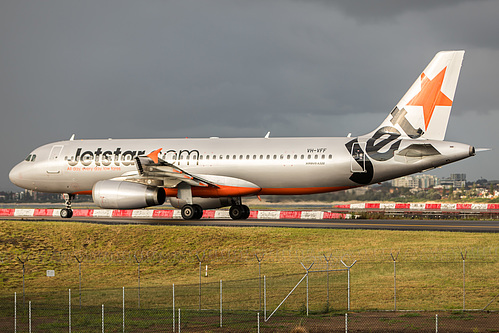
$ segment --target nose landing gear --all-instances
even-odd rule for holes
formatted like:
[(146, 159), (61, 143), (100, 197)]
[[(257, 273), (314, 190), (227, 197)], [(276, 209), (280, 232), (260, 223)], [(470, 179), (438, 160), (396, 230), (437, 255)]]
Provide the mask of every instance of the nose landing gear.
[(71, 208), (71, 203), (75, 196), (74, 194), (68, 194), (66, 193), (63, 195), (65, 200), (66, 208), (62, 209), (61, 208), (60, 215), (63, 218), (71, 218), (73, 215), (73, 211)]

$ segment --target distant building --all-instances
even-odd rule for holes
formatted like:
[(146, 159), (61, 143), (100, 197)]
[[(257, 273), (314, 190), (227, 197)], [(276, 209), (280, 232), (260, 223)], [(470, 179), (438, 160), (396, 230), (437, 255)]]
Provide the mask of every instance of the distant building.
[(440, 184), (440, 179), (434, 175), (421, 174), (417, 175), (406, 176), (392, 180), (392, 186), (397, 187), (404, 187), (416, 189), (425, 189), (436, 186)]
[(446, 186), (451, 186), (454, 188), (464, 188), (466, 185), (466, 174), (451, 174), (449, 178), (442, 178), (441, 181), (441, 185)]

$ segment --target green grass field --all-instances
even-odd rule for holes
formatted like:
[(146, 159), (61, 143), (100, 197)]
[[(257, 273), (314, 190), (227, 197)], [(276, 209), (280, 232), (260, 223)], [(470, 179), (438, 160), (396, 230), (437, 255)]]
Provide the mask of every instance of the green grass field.
[[(466, 309), (482, 309), (499, 293), (499, 235), (494, 233), (467, 233), (455, 232), (307, 229), (149, 226), (127, 225), (112, 226), (63, 222), (42, 222), (0, 221), (0, 295), (5, 297), (22, 292), (22, 266), (17, 257), (24, 261), (27, 256), (25, 276), (26, 293), (32, 297), (65, 294), (70, 287), (76, 294), (79, 279), (77, 257), (82, 261), (82, 289), (97, 290), (118, 302), (121, 296), (120, 287), (137, 288), (138, 282), (136, 256), (140, 262), (140, 280), (144, 302), (159, 302), (158, 289), (170, 290), (173, 283), (181, 290), (185, 287), (194, 298), (188, 302), (196, 307), (198, 299), (199, 265), (196, 255), (205, 256), (202, 265), (202, 284), (206, 303), (216, 306), (219, 280), (225, 281), (227, 302), (243, 304), (246, 297), (248, 309), (258, 305), (258, 264), (255, 254), (263, 258), (261, 265), (262, 274), (268, 277), (270, 306), (276, 306), (301, 278), (305, 272), (301, 264), (308, 266), (314, 263), (312, 270), (324, 270), (327, 266), (323, 255), (330, 258), (329, 269), (342, 269), (341, 259), (348, 265), (358, 260), (351, 270), (351, 305), (353, 309), (394, 309), (394, 265), (390, 253), (397, 254), (397, 308), (416, 310), (449, 309), (463, 309), (463, 263), (460, 252), (466, 253)], [(327, 276), (323, 272), (310, 274), (311, 299), (317, 312), (324, 308)], [(342, 298), (329, 302), (339, 308), (346, 306), (346, 272), (331, 273), (331, 298)], [(294, 297), (285, 305), (290, 309), (303, 307), (304, 288), (302, 284)], [(499, 310), (499, 303), (497, 299), (486, 309)], [(55, 277), (46, 277), (46, 270), (55, 270)], [(205, 277), (205, 265), (208, 265), (208, 277)], [(208, 297), (210, 287), (214, 295)]]

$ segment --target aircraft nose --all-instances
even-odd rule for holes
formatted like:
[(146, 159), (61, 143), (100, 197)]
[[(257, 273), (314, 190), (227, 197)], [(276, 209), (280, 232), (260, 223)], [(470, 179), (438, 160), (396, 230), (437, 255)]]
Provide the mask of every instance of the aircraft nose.
[(13, 167), (9, 173), (9, 178), (12, 183), (18, 186), (23, 187), (19, 184), (22, 182), (22, 168), (19, 164), (14, 167)]

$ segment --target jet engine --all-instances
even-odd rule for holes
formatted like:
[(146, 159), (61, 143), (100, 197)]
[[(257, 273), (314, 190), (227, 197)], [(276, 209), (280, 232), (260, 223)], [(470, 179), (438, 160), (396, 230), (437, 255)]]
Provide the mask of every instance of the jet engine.
[[(206, 198), (192, 197), (192, 204), (201, 206), (204, 209), (213, 209), (222, 207), (231, 206), (232, 204), (231, 200), (227, 197), (213, 198)], [(181, 208), (187, 204), (186, 200), (179, 199), (175, 197), (170, 197), (170, 204), (175, 208)]]
[(132, 182), (122, 181), (103, 180), (98, 182), (93, 186), (92, 195), (94, 203), (100, 207), (114, 209), (135, 209), (158, 205), (162, 205), (165, 201), (166, 196), (163, 188), (155, 187)]

